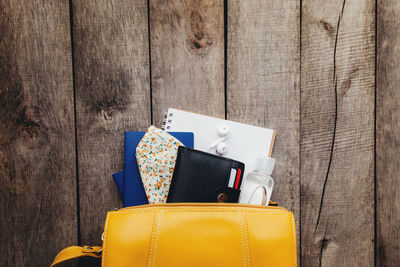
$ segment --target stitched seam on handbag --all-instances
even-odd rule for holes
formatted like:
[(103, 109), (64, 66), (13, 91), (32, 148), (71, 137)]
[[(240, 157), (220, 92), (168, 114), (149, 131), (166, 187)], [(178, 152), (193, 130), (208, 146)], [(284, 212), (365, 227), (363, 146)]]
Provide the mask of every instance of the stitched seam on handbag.
[(247, 253), (248, 261), (247, 259), (248, 265), (249, 267), (251, 266), (250, 257), (250, 253), (248, 237), (247, 219), (246, 212), (243, 210), (242, 210), (244, 218), (244, 225), (245, 237)]
[(154, 254), (153, 267), (155, 266), (157, 251), (158, 243), (160, 228), (161, 217), (163, 212), (165, 211), (163, 210), (161, 210), (161, 213), (159, 215), (157, 228), (156, 241), (154, 250)]
[(106, 265), (106, 245), (107, 233), (109, 221), (110, 213), (107, 213), (105, 226), (104, 235), (103, 245), (102, 258), (102, 266), (105, 267)]
[[(163, 210), (164, 212), (173, 213), (235, 213), (238, 211), (236, 210)], [(275, 215), (286, 215), (289, 213), (287, 212), (276, 212), (260, 211), (256, 211), (248, 210), (245, 212), (250, 213), (262, 214)], [(124, 214), (143, 213), (153, 213), (153, 211), (136, 211), (133, 210), (129, 211), (121, 211), (114, 214)]]
[(244, 243), (243, 226), (243, 218), (242, 211), (238, 210), (238, 212), (240, 216), (240, 220), (241, 234), (242, 251), (243, 262), (243, 266), (246, 267), (246, 261), (245, 254)]
[(151, 241), (149, 249), (148, 263), (148, 267), (150, 267), (151, 263), (153, 246), (154, 238), (155, 226), (156, 228), (157, 222), (157, 218), (158, 212), (159, 210), (157, 209), (154, 214), (153, 221), (151, 236)]
[(292, 237), (293, 254), (293, 266), (296, 267), (297, 265), (297, 258), (296, 253), (297, 249), (296, 244), (296, 234), (295, 223), (294, 216), (293, 214), (291, 215), (292, 221), (292, 230), (293, 228)]

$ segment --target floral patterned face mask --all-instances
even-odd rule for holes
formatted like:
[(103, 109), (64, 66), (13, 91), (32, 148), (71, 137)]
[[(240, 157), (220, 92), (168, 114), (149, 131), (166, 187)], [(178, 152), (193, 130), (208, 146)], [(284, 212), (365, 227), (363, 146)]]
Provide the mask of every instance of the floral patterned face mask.
[(180, 141), (166, 132), (159, 129), (154, 126), (150, 126), (136, 148), (136, 156), (142, 181), (145, 189), (146, 194), (150, 204), (159, 203), (165, 203), (167, 199), (168, 194), (176, 160), (178, 147), (183, 145)]

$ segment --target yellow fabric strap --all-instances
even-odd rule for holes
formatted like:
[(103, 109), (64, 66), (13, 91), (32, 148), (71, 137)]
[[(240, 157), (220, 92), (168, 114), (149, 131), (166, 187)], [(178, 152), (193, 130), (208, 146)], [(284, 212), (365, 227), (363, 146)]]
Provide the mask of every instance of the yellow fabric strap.
[(66, 248), (59, 252), (57, 256), (55, 258), (51, 266), (52, 267), (62, 262), (73, 259), (81, 257), (88, 256), (98, 258), (102, 257), (101, 256), (101, 247), (97, 246), (93, 246), (93, 247), (89, 246), (85, 246), (81, 247), (82, 246), (71, 246)]

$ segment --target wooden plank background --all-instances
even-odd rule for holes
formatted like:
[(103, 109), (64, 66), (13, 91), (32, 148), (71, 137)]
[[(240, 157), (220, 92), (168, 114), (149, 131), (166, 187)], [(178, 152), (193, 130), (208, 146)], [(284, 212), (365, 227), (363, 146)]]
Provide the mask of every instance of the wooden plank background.
[(399, 190), (400, 186), (399, 172), (400, 168), (400, 157), (398, 157), (400, 141), (400, 115), (399, 111), (400, 103), (400, 51), (399, 47), (400, 33), (399, 29), (400, 25), (399, 17), (400, 15), (400, 2), (393, 0), (384, 0), (379, 2), (377, 9), (377, 66), (376, 77), (377, 81), (376, 92), (376, 224), (376, 257), (378, 266), (399, 266), (400, 262), (400, 194)]
[(375, 3), (371, 1), (344, 1), (304, 0), (302, 12), (302, 69), (301, 104), (301, 209), (302, 259), (305, 266), (374, 266), (374, 87), (374, 13)]
[(47, 266), (57, 250), (61, 249), (67, 244), (77, 243), (77, 215), (75, 161), (74, 114), (69, 5), (67, 1), (1, 1), (0, 6), (0, 171), (1, 178), (0, 189), (0, 266)]
[[(314, 0), (198, 0), (141, 0), (37, 1), (5, 0), (0, 3), (0, 236), (0, 266), (47, 266), (62, 247), (75, 244), (100, 245), (106, 211), (121, 207), (121, 201), (110, 174), (123, 169), (123, 131), (144, 130), (152, 123), (159, 126), (168, 106), (276, 129), (278, 133), (273, 155), (276, 159), (274, 200), (295, 213), (297, 223), (299, 264), (303, 266), (400, 266), (400, 216), (399, 171), (400, 133), (399, 48), (399, 26), (400, 4), (396, 0), (366, 1), (336, 0), (332, 1)], [(99, 261), (87, 260), (83, 265), (99, 266)]]

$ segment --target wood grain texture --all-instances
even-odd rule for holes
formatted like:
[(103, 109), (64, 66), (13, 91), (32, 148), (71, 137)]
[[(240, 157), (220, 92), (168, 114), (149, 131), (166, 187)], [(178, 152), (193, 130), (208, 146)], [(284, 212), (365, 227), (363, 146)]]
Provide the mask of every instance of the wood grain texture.
[(225, 118), (224, 73), (224, 35), (223, 12), (223, 0), (170, 0), (162, 1), (150, 0), (150, 27), (151, 49), (152, 85), (153, 113), (155, 125), (160, 126), (164, 113), (171, 107), (179, 108), (185, 110)]
[(399, 266), (400, 262), (400, 195), (399, 191), (400, 185), (399, 175), (400, 169), (400, 115), (399, 111), (400, 101), (400, 48), (399, 44), (400, 36), (399, 26), (400, 6), (400, 2), (391, 0), (379, 1), (377, 13), (377, 71), (376, 142), (376, 173), (377, 241), (377, 266)]
[(303, 266), (374, 266), (374, 61), (375, 1), (342, 1), (304, 0), (302, 11), (302, 47), (301, 92), (301, 216), (302, 262)]
[(228, 29), (227, 104), (227, 119), (278, 130), (273, 153), (273, 157), (277, 159), (273, 175), (275, 182), (275, 186), (272, 199), (295, 213), (297, 225), (299, 231), (300, 201), (299, 158), (300, 146), (299, 137), (300, 99), (300, 37), (299, 33), (300, 25), (300, 7), (298, 1), (279, 1), (263, 0), (241, 1), (228, 1)]
[(80, 199), (80, 208), (82, 243), (92, 245), (101, 244), (101, 236), (107, 211), (121, 207), (122, 203), (111, 174), (123, 169), (124, 131), (146, 130), (150, 123), (150, 96), (147, 4), (145, 0), (138, 1), (93, 0), (89, 1), (73, 1), (73, 24), (77, 121)]
[(42, 1), (0, 1), (0, 8), (0, 180), (0, 266), (48, 266), (58, 251), (66, 246), (77, 242), (77, 234), (75, 158), (74, 114), (71, 51), (68, 1)]

